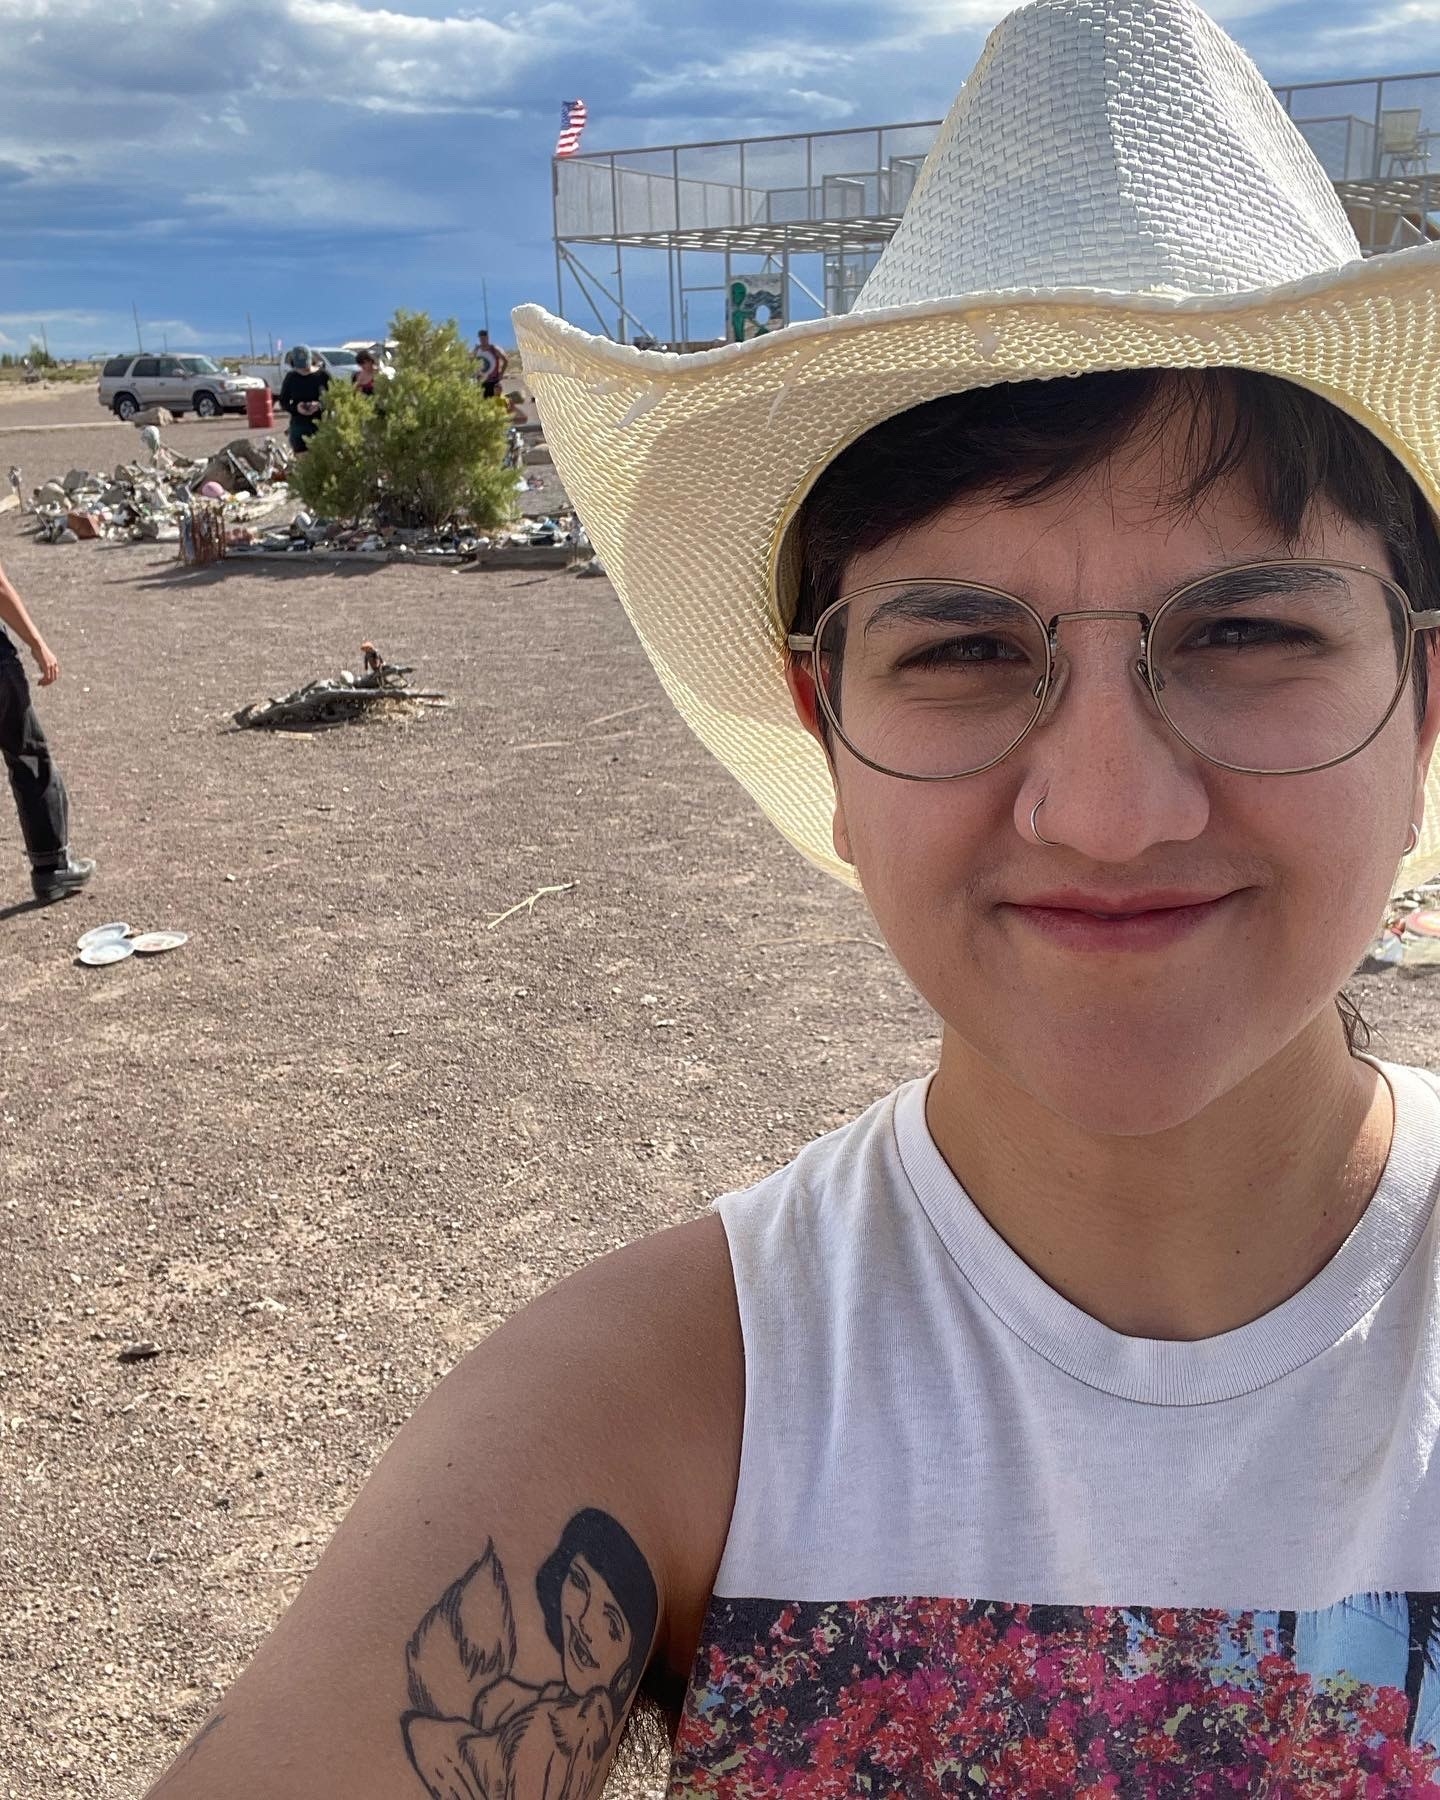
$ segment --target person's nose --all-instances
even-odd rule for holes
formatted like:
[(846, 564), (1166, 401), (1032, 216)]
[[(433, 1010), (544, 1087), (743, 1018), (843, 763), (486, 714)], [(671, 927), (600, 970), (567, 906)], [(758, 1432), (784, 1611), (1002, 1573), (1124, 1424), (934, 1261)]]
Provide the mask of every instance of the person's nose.
[(1205, 830), (1211, 811), (1204, 764), (1166, 724), (1137, 668), (1140, 646), (1139, 621), (1080, 619), (1060, 623), (1054, 680), (1044, 715), (1020, 751), (1027, 764), (1014, 809), (1017, 827), (1030, 842), (1032, 810), (1043, 799), (1037, 825), (1042, 838), (1098, 863), (1134, 862), (1158, 844), (1193, 840)]

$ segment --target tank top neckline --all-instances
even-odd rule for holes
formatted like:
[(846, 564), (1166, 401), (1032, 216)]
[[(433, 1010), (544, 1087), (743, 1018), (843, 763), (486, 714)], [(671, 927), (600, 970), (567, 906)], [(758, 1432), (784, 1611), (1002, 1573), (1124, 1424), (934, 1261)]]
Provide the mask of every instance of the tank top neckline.
[(1236, 1399), (1284, 1378), (1330, 1348), (1361, 1324), (1403, 1272), (1428, 1226), (1434, 1205), (1433, 1142), (1440, 1129), (1440, 1094), (1414, 1069), (1379, 1064), (1394, 1096), (1395, 1122), (1391, 1149), (1382, 1177), (1363, 1215), (1329, 1262), (1297, 1294), (1249, 1324), (1205, 1340), (1175, 1341), (1130, 1337), (1112, 1330), (1065, 1299), (1024, 1262), (987, 1221), (945, 1162), (925, 1123), (928, 1079), (908, 1083), (898, 1091), (893, 1117), (897, 1152), (909, 1183), (951, 1261), (982, 1303), (1036, 1354), (1080, 1383), (1120, 1399), (1160, 1406), (1198, 1405)]

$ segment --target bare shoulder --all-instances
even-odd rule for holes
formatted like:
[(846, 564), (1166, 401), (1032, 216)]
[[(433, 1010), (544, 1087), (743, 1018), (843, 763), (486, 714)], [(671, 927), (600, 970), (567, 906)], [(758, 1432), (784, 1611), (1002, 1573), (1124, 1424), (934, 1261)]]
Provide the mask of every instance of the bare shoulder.
[(724, 1231), (712, 1215), (604, 1257), (525, 1308), (461, 1361), (396, 1437), (296, 1600), (204, 1729), (153, 1791), (156, 1800), (246, 1800), (344, 1792), (354, 1800), (466, 1796), (598, 1796), (621, 1726), (647, 1668), (673, 1684), (687, 1670), (729, 1524), (743, 1421), (743, 1353)]

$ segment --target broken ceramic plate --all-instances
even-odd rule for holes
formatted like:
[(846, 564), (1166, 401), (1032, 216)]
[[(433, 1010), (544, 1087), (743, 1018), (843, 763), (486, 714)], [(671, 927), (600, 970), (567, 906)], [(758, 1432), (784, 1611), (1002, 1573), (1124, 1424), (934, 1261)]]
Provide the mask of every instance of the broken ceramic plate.
[(128, 923), (116, 921), (92, 928), (83, 933), (77, 941), (77, 949), (84, 950), (108, 941), (125, 939), (131, 934), (131, 927)]
[(1404, 922), (1405, 932), (1427, 937), (1440, 937), (1440, 909), (1423, 909), (1412, 913)]
[(138, 954), (157, 954), (169, 951), (180, 947), (188, 941), (188, 933), (162, 930), (143, 933), (131, 940), (130, 947)]
[(129, 958), (134, 952), (134, 940), (113, 938), (90, 946), (80, 951), (78, 960), (84, 965), (97, 967), (106, 966)]

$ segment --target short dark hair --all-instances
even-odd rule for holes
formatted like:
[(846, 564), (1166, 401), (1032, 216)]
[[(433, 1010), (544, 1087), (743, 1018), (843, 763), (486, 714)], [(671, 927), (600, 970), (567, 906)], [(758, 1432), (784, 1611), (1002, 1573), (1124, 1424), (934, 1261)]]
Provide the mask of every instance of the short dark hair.
[(631, 1631), (631, 1651), (616, 1681), (616, 1701), (622, 1700), (638, 1685), (647, 1664), (658, 1615), (658, 1598), (649, 1566), (634, 1540), (610, 1515), (592, 1507), (576, 1513), (567, 1524), (556, 1547), (542, 1565), (535, 1581), (549, 1642), (563, 1654), (562, 1590), (571, 1565), (577, 1557), (583, 1557), (615, 1594)]
[[(1432, 508), (1397, 458), (1368, 430), (1321, 396), (1279, 378), (1242, 369), (1164, 370), (1146, 369), (996, 385), (930, 401), (885, 421), (851, 444), (825, 469), (803, 504), (794, 527), (799, 579), (792, 630), (807, 632), (839, 594), (848, 560), (931, 518), (957, 499), (980, 493), (1017, 505), (1073, 486), (1137, 437), (1157, 436), (1179, 416), (1189, 417), (1182, 466), (1174, 470), (1176, 510), (1194, 509), (1222, 480), (1237, 474), (1249, 480), (1261, 513), (1289, 544), (1297, 541), (1310, 505), (1324, 499), (1354, 523), (1375, 529), (1384, 541), (1393, 576), (1419, 611), (1440, 606), (1440, 541)], [(1417, 654), (1414, 675), (1418, 719), (1428, 692), (1426, 656)]]

